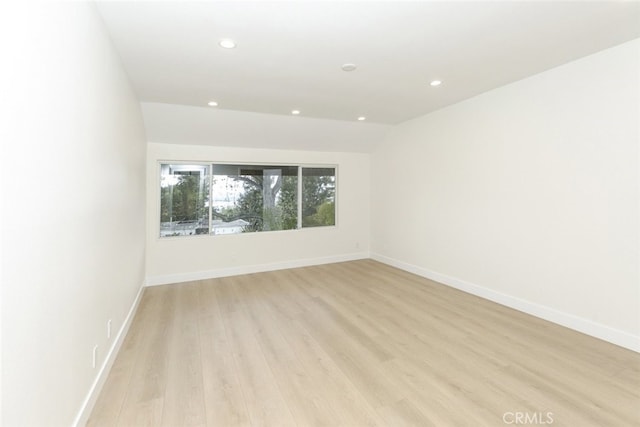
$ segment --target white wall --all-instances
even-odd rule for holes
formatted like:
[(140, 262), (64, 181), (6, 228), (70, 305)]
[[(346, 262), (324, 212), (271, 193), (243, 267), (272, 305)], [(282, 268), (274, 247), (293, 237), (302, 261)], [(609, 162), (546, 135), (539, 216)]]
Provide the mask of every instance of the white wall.
[[(147, 284), (162, 284), (225, 275), (368, 257), (370, 220), (369, 215), (370, 185), (369, 154), (276, 150), (148, 143), (147, 163)], [(158, 164), (159, 160), (180, 161), (199, 161), (248, 163), (329, 164), (338, 166), (337, 226), (294, 230), (229, 235), (159, 238), (159, 171)]]
[(639, 112), (640, 40), (635, 40), (531, 77), (397, 126), (372, 157), (372, 254), (382, 260), (640, 351), (639, 202)]
[[(144, 203), (145, 139), (140, 107), (92, 3), (76, 2), (45, 4), (13, 2), (10, 9), (2, 10), (3, 67), (0, 81), (2, 129), (2, 197), (4, 207), (2, 226), (2, 379), (3, 387), (2, 424), (8, 426), (69, 426), (76, 420), (106, 357), (144, 281), (145, 209)], [(112, 319), (114, 333), (108, 341), (106, 334), (107, 319)], [(92, 369), (92, 348), (98, 344), (97, 367)]]

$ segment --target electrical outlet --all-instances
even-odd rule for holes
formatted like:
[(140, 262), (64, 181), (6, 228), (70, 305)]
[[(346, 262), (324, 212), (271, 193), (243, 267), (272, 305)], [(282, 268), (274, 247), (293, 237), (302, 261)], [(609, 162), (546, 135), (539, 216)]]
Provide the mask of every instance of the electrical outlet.
[(111, 337), (111, 331), (112, 321), (110, 318), (107, 323), (107, 339), (110, 339)]
[(95, 368), (96, 368), (97, 360), (97, 353), (98, 345), (97, 345), (93, 347), (92, 363), (92, 367)]

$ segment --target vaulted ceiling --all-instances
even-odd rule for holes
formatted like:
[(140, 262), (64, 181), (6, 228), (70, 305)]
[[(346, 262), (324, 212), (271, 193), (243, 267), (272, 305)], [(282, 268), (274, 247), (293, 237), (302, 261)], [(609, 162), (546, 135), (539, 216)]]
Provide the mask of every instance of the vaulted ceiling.
[[(99, 10), (141, 101), (207, 107), (207, 102), (216, 101), (219, 109), (290, 115), (298, 109), (299, 116), (350, 121), (365, 116), (368, 123), (396, 124), (531, 75), (640, 36), (640, 2), (505, 2), (302, 1), (258, 2), (238, 1), (182, 2), (98, 2)], [(226, 49), (218, 44), (224, 39), (233, 39), (236, 48)], [(355, 71), (342, 71), (343, 64), (355, 64)], [(435, 79), (443, 82), (438, 86), (430, 86)]]

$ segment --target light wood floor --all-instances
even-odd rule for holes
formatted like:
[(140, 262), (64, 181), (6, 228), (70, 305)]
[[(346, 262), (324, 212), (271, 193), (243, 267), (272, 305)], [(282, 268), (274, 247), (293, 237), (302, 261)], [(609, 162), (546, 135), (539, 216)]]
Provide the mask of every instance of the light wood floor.
[(89, 421), (89, 425), (116, 426), (292, 426), (498, 426), (513, 425), (517, 413), (526, 413), (529, 421), (557, 426), (640, 426), (640, 355), (598, 340), (370, 260), (359, 261), (194, 282), (146, 289), (134, 320)]

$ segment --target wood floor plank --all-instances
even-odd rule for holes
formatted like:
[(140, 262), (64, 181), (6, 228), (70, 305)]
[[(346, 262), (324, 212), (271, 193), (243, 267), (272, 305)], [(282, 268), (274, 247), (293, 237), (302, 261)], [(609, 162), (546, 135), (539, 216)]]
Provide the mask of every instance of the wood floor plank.
[(233, 350), (232, 345), (227, 337), (222, 318), (215, 286), (221, 286), (203, 280), (199, 285), (199, 331), (201, 350), (204, 393), (204, 401), (207, 425), (212, 426), (249, 426), (250, 422), (246, 406), (235, 366), (235, 362), (232, 354)]
[(182, 286), (180, 291), (174, 296), (176, 308), (171, 325), (167, 332), (167, 340), (171, 343), (167, 348), (167, 369), (164, 402), (173, 402), (169, 405), (163, 405), (162, 426), (206, 426), (206, 419), (204, 401), (202, 359), (199, 333), (198, 328), (198, 290), (197, 283), (190, 283)]
[[(284, 338), (281, 331), (271, 313), (267, 308), (261, 294), (260, 290), (249, 281), (240, 281), (238, 287), (243, 297), (247, 297), (246, 312), (266, 360), (297, 424), (299, 425), (334, 426), (339, 418), (326, 398), (316, 386), (307, 371), (303, 366), (294, 350)], [(253, 298), (247, 298), (251, 295), (257, 296)]]
[(243, 310), (240, 294), (235, 290), (237, 278), (231, 278), (231, 286), (216, 286), (215, 289), (221, 299), (225, 299), (228, 303), (221, 306), (222, 319), (236, 364), (236, 370), (244, 397), (251, 424), (257, 426), (294, 426), (295, 422), (275, 379), (265, 359), (258, 342), (255, 337), (252, 325)]
[(428, 418), (408, 399), (403, 399), (391, 405), (379, 408), (378, 411), (384, 419), (387, 425), (392, 426), (403, 426), (426, 427), (438, 427), (438, 425)]
[[(126, 396), (119, 415), (117, 425), (126, 426), (157, 426), (161, 425), (166, 383), (168, 349), (171, 343), (166, 338), (172, 322), (175, 309), (175, 296), (181, 291), (170, 286), (164, 286), (156, 289), (147, 297), (153, 300), (155, 307), (155, 316), (149, 316), (144, 319), (145, 332), (141, 334), (138, 342), (139, 350), (135, 356), (135, 364)], [(146, 291), (143, 299), (147, 298)]]
[(374, 408), (395, 403), (405, 397), (402, 383), (390, 380), (382, 366), (381, 362), (377, 360), (372, 352), (355, 344), (348, 333), (341, 329), (340, 323), (331, 317), (330, 313), (326, 313), (321, 310), (313, 310), (297, 320), (308, 330), (323, 349), (358, 388), (360, 392)]
[(163, 425), (252, 426), (503, 426), (505, 414), (518, 412), (540, 417), (550, 413), (556, 426), (640, 426), (640, 358), (639, 354), (371, 260), (356, 261), (216, 279), (146, 289), (130, 329), (89, 420), (90, 426), (159, 426)]
[(271, 313), (274, 326), (278, 327), (289, 344), (294, 350), (300, 362), (312, 378), (315, 388), (322, 391), (337, 415), (337, 419), (333, 420), (333, 425), (356, 426), (382, 426), (387, 425), (373, 409), (356, 387), (328, 354), (321, 347), (311, 334), (296, 317), (292, 318), (279, 309), (278, 298), (269, 286), (261, 286), (265, 301), (271, 302), (267, 307)]

